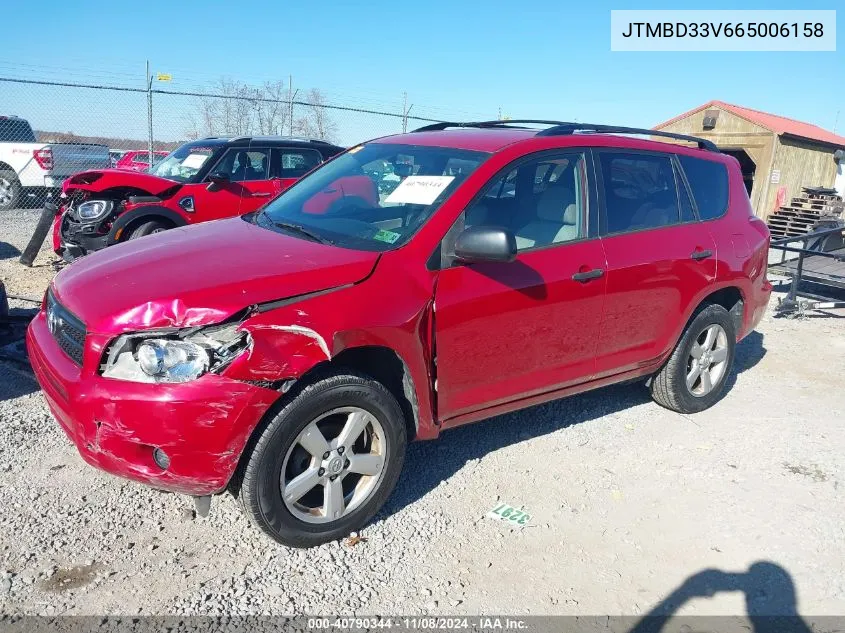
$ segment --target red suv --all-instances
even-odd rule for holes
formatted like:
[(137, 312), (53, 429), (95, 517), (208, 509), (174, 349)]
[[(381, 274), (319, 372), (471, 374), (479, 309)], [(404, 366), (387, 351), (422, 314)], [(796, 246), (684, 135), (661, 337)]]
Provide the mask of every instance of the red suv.
[[(538, 121), (476, 124), (440, 124), (358, 145), (309, 174), (260, 211), (117, 246), (80, 261), (57, 274), (27, 335), (31, 362), (52, 411), (85, 460), (107, 472), (196, 497), (200, 513), (207, 511), (210, 496), (228, 489), (239, 495), (253, 521), (274, 539), (292, 546), (309, 546), (346, 535), (370, 520), (396, 485), (409, 439), (435, 439), (443, 430), (609, 384), (641, 379), (661, 406), (691, 414), (711, 406), (722, 396), (733, 363), (735, 346), (761, 319), (772, 291), (766, 275), (769, 235), (765, 224), (753, 215), (737, 160), (719, 153), (709, 141), (682, 136), (696, 147), (631, 138), (622, 134), (670, 135), (646, 130), (560, 123), (541, 128), (516, 127)], [(399, 182), (385, 188), (377, 180), (386, 173)]]
[(267, 137), (207, 138), (185, 144), (158, 162), (148, 172), (132, 171), (121, 168), (81, 172), (63, 182), (62, 203), (53, 225), (53, 247), (55, 252), (70, 261), (88, 253), (122, 242), (173, 228), (241, 214), (257, 209), (313, 168), (342, 151), (341, 147), (319, 140), (272, 136)]
[[(150, 168), (149, 153), (147, 150), (128, 150), (121, 153), (114, 161), (113, 168), (135, 171), (146, 171)], [(169, 153), (157, 151), (153, 153), (153, 166), (165, 158)]]

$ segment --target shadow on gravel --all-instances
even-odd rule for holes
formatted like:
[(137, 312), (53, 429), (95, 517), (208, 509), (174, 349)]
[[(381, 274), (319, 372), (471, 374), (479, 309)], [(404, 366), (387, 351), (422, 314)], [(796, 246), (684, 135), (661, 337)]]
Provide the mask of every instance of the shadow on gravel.
[(6, 242), (0, 241), (0, 260), (5, 259), (9, 259), (19, 257), (21, 253), (16, 247)]
[(5, 362), (0, 359), (0, 402), (13, 399), (39, 391), (40, 388), (34, 376), (21, 366), (16, 363)]
[[(745, 572), (727, 572), (717, 569), (705, 569), (688, 578), (630, 629), (629, 633), (659, 633), (673, 614), (678, 612), (688, 601), (697, 598), (710, 598), (721, 592), (741, 592), (745, 594), (746, 610), (753, 633), (808, 633), (812, 630), (798, 614), (796, 591), (791, 575), (782, 566), (770, 561), (757, 561)], [(671, 630), (685, 630), (688, 626), (679, 627), (681, 621), (688, 620), (690, 630), (718, 630), (722, 628), (736, 630), (736, 626), (724, 627), (729, 617), (682, 616), (670, 626)]]
[[(389, 516), (417, 500), (462, 468), (467, 461), (480, 458), (500, 448), (547, 434), (652, 401), (649, 392), (641, 382), (607, 387), (486, 420), (447, 431), (437, 441), (412, 443), (408, 449), (402, 475), (393, 494), (374, 520)], [(727, 381), (727, 392), (735, 385), (737, 374), (754, 367), (767, 353), (763, 345), (763, 335), (753, 331), (737, 346), (733, 370)]]

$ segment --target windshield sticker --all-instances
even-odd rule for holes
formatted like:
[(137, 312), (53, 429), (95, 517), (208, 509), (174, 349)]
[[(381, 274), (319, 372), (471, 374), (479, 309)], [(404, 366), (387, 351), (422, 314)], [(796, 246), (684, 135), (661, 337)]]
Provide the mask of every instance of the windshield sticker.
[(401, 234), (383, 229), (379, 229), (373, 237), (373, 239), (391, 244), (395, 243), (401, 236)]
[(446, 189), (453, 180), (455, 176), (407, 176), (386, 199), (386, 203), (409, 204), (418, 204), (429, 205), (433, 203), (442, 191)]
[(190, 153), (182, 162), (182, 166), (188, 168), (195, 169), (199, 169), (210, 156), (204, 154)]
[(348, 154), (353, 154), (358, 152), (362, 150), (364, 146), (363, 145), (359, 145), (357, 146), (352, 148), (348, 150)]

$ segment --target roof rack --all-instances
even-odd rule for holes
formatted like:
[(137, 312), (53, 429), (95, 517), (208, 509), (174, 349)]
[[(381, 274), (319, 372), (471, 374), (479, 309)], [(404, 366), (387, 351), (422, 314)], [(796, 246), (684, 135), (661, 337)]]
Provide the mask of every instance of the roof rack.
[[(327, 141), (322, 139), (297, 136), (275, 135), (268, 135), (264, 136), (260, 135), (254, 135), (252, 136), (241, 136), (231, 137), (226, 140), (230, 143), (245, 141), (249, 141), (257, 139), (266, 140), (278, 140), (325, 144), (331, 144)], [(209, 137), (212, 138), (226, 138), (224, 137)]]
[(559, 125), (564, 123), (559, 121), (543, 120), (515, 119), (499, 120), (472, 122), (440, 122), (428, 125), (416, 129), (411, 132), (417, 132), (438, 131), (450, 128), (481, 128), (512, 127), (523, 124)]
[(649, 129), (597, 124), (575, 123), (562, 123), (538, 132), (537, 136), (548, 136), (569, 135), (579, 132), (587, 132), (617, 134), (633, 134), (664, 137), (696, 143), (699, 149), (718, 152), (718, 148), (712, 141), (698, 137), (682, 134)]
[(500, 128), (517, 127), (522, 124), (547, 125), (552, 127), (538, 131), (537, 136), (550, 136), (569, 135), (579, 132), (585, 132), (619, 134), (632, 134), (665, 137), (696, 143), (699, 149), (716, 152), (720, 151), (713, 142), (699, 137), (657, 130), (600, 124), (592, 124), (545, 120), (514, 119), (512, 120), (502, 120), (475, 122), (439, 122), (413, 130), (413, 132), (423, 132), (444, 130), (450, 128)]

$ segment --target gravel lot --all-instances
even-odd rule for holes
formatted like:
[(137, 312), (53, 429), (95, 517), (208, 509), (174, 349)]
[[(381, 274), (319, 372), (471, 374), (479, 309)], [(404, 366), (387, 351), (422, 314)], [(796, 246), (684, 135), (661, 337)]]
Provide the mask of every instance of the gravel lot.
[[(614, 387), (448, 432), (437, 442), (412, 445), (396, 492), (356, 546), (335, 543), (304, 551), (279, 547), (252, 528), (229, 496), (215, 498), (208, 519), (195, 518), (190, 500), (117, 479), (86, 466), (52, 419), (34, 381), (26, 371), (0, 361), (0, 612), (18, 614), (196, 614), (385, 613), (644, 614), (656, 608), (696, 614), (784, 613), (794, 609), (790, 589), (797, 593), (797, 610), (804, 615), (845, 613), (845, 428), (844, 424), (845, 319), (830, 316), (787, 321), (770, 317), (739, 348), (730, 392), (715, 408), (695, 416), (682, 416), (657, 407), (639, 385)], [(30, 271), (16, 263), (40, 211), (24, 210), (0, 215), (0, 275), (10, 293), (39, 297), (53, 272), (46, 248)], [(526, 508), (533, 517), (531, 526), (517, 531), (484, 515), (502, 501)]]

